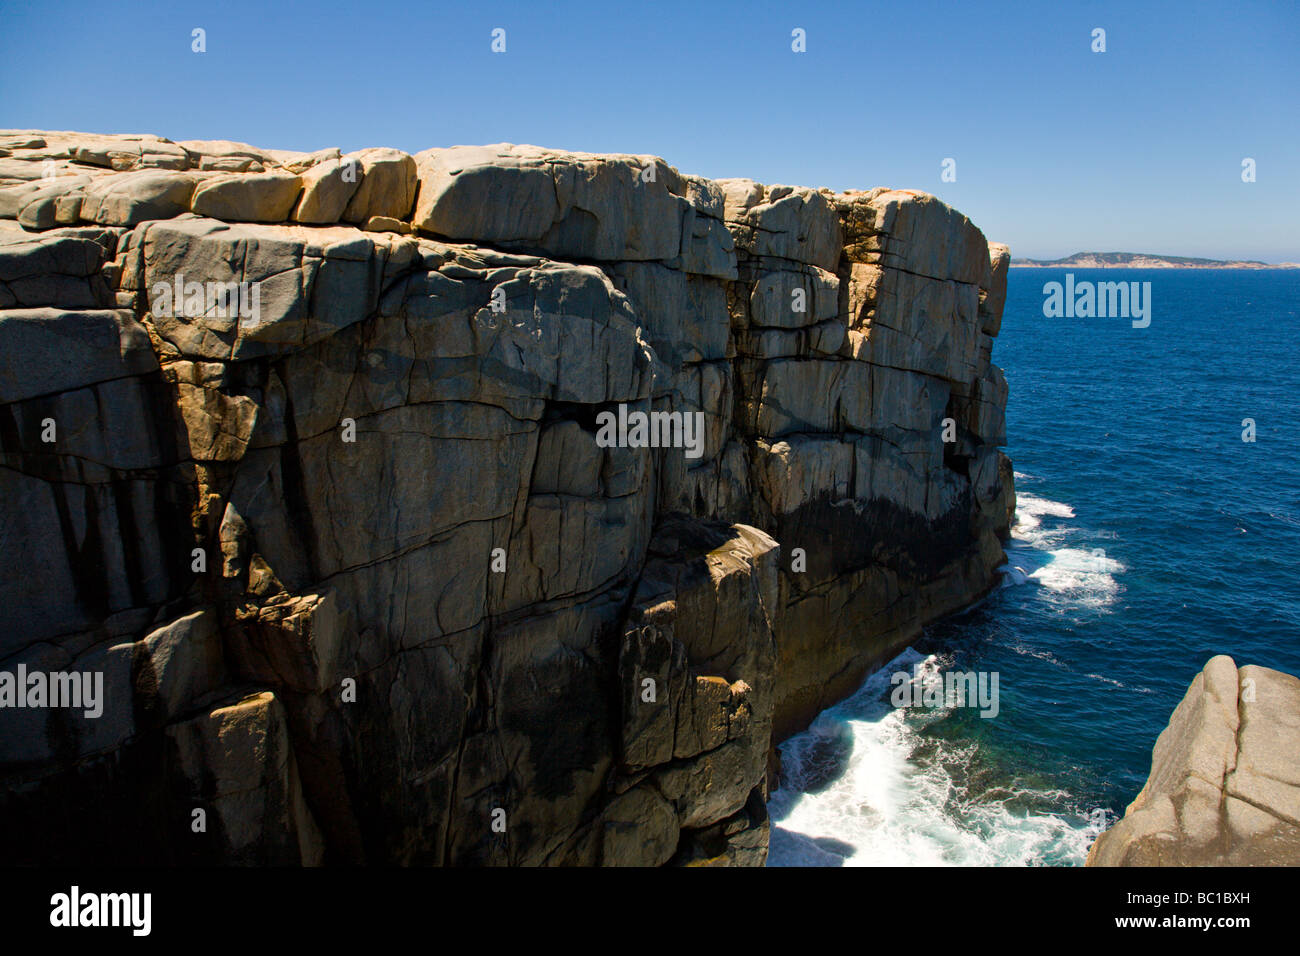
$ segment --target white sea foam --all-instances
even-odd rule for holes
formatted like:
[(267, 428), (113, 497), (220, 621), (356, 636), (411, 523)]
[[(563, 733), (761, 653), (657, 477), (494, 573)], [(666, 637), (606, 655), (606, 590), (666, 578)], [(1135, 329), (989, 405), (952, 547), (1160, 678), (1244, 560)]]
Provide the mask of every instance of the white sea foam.
[(1066, 521), (1075, 517), (1075, 512), (1069, 505), (1022, 493), (1017, 496), (1016, 518), (1007, 550), (1007, 563), (999, 569), (1004, 575), (1003, 586), (1014, 586), (1033, 583), (1060, 595), (1074, 605), (1090, 608), (1104, 608), (1113, 604), (1121, 589), (1116, 576), (1125, 570), (1123, 565), (1099, 546), (1080, 547), (1085, 536), (1081, 530)]
[(1009, 563), (998, 569), (1004, 575), (1003, 586), (1014, 586), (1026, 583), (1031, 573), (1025, 569), (1018, 566), (1014, 566)]
[(1076, 512), (1068, 505), (1023, 493), (1018, 493), (1015, 522), (1012, 528), (1013, 537), (1034, 541), (1036, 535), (1050, 533), (1041, 529), (1043, 517), (1073, 518)]
[(1136, 693), (1145, 694), (1155, 693), (1153, 689), (1148, 687), (1133, 687), (1115, 679), (1100, 674), (1092, 673), (1085, 674), (1085, 676), (1096, 681), (1114, 686), (1121, 689), (1130, 690)]
[[(868, 679), (855, 695), (819, 715), (809, 729), (782, 744), (782, 784), (768, 802), (772, 818), (769, 864), (774, 866), (875, 865), (1023, 865), (1039, 863), (1081, 864), (1092, 841), (1114, 818), (1107, 811), (1071, 809), (1068, 794), (1011, 785), (993, 789), (967, 788), (980, 744), (923, 736), (924, 727), (948, 711), (907, 712), (889, 706), (889, 675), (921, 665), (922, 678), (939, 673), (949, 662), (933, 655), (925, 658), (910, 648)], [(1020, 491), (1002, 585), (1037, 587), (1045, 601), (1060, 607), (1104, 609), (1116, 600), (1124, 566), (1071, 521), (1077, 516), (1071, 506)], [(1016, 643), (1010, 649), (1068, 670), (1072, 667), (1047, 650)], [(1086, 677), (1112, 684), (1120, 683), (1097, 673)]]
[(1027, 647), (1022, 642), (1018, 641), (1009, 645), (1009, 649), (1018, 654), (1035, 658), (1046, 662), (1058, 667), (1069, 669), (1069, 665), (1059, 659), (1049, 651)]
[(1107, 823), (1103, 815), (1064, 814), (1026, 811), (1026, 804), (1060, 803), (1065, 794), (1014, 787), (970, 793), (965, 783), (979, 744), (946, 741), (936, 749), (919, 732), (928, 721), (941, 718), (946, 711), (930, 711), (918, 716), (889, 706), (889, 675), (921, 665), (922, 679), (939, 673), (943, 662), (934, 656), (924, 657), (909, 648), (870, 678), (854, 696), (820, 715), (809, 729), (782, 744), (782, 787), (771, 796), (772, 830), (769, 864), (776, 866), (1024, 865), (1041, 862), (1081, 863), (1088, 846)]

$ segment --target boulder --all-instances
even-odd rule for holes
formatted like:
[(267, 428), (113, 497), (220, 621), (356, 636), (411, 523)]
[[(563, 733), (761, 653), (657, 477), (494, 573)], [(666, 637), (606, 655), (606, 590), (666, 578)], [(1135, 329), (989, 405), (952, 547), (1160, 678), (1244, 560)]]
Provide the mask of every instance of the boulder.
[(504, 145), (434, 149), (417, 154), (420, 187), (413, 222), (420, 230), (449, 238), (502, 243), (505, 247), (532, 248), (553, 256), (586, 260), (675, 260), (681, 254), (683, 218), (690, 206), (682, 176), (655, 157), (609, 156), (553, 151), (531, 146)]
[(192, 173), (158, 170), (143, 170), (98, 178), (86, 188), (80, 212), (82, 221), (114, 226), (133, 226), (146, 220), (171, 218), (189, 210), (190, 202), (200, 178)]
[(310, 224), (332, 224), (340, 221), (353, 195), (360, 186), (360, 175), (354, 168), (345, 166), (340, 158), (325, 160), (305, 170), (301, 176), (303, 187), (301, 198), (293, 215), (294, 221)]
[(297, 175), (269, 171), (268, 173), (236, 175), (209, 179), (200, 184), (193, 194), (191, 208), (196, 215), (234, 222), (286, 222), (303, 185)]
[(372, 148), (342, 157), (341, 163), (345, 169), (352, 163), (358, 169), (356, 177), (360, 184), (349, 200), (341, 218), (346, 222), (360, 224), (373, 217), (383, 217), (399, 220), (407, 219), (415, 199), (417, 182), (416, 163), (410, 155), (396, 149)]
[(1220, 655), (1212, 658), (1195, 678), (1154, 745), (1151, 771), (1145, 786), (1116, 823), (1096, 839), (1087, 856), (1088, 866), (1300, 866), (1300, 769), (1294, 756), (1300, 751), (1300, 678), (1253, 664), (1238, 668), (1230, 656)]

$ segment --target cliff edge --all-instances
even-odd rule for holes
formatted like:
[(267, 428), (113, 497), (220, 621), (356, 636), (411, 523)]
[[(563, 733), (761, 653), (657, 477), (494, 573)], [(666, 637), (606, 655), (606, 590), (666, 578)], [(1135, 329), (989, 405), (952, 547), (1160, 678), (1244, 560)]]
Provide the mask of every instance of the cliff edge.
[(292, 153), (229, 142), (0, 130), (0, 464), (0, 831), (11, 863), (762, 864), (767, 849), (767, 762), (772, 744), (848, 693), (929, 623), (990, 591), (1014, 505), (1011, 464), (1002, 453), (1007, 383), (991, 359), (1004, 301), (1009, 252), (932, 195), (884, 188), (848, 193), (683, 175), (656, 156), (586, 155), (513, 145)]
[(1121, 819), (1096, 840), (1086, 862), (1091, 866), (1300, 866), (1300, 678), (1253, 664), (1238, 668), (1232, 658), (1222, 655), (1212, 658), (1194, 680), (1155, 744), (1149, 780)]

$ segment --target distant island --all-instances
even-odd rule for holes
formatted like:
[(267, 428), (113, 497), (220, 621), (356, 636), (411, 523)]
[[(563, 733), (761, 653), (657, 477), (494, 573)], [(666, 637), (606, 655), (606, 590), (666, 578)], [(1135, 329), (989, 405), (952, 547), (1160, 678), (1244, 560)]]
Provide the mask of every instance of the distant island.
[(1027, 258), (1012, 258), (1010, 267), (1037, 268), (1171, 268), (1228, 269), (1300, 269), (1300, 263), (1290, 263), (1270, 264), (1258, 261), (1225, 260), (1119, 252), (1080, 252), (1065, 258), (1050, 260), (1042, 260)]

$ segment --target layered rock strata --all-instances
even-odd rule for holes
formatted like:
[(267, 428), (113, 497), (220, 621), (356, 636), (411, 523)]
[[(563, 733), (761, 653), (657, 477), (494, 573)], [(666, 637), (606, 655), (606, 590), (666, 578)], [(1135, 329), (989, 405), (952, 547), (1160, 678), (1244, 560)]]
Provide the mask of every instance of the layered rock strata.
[[(848, 193), (683, 175), (657, 157), (588, 155), (514, 146), (292, 154), (227, 142), (0, 130), (0, 625), (0, 672), (102, 674), (103, 715), (55, 706), (0, 710), (0, 830), (12, 861), (474, 864), (761, 864), (767, 852), (767, 759), (772, 745), (847, 692), (928, 622), (974, 601), (992, 587), (1015, 494), (1003, 445), (1006, 383), (990, 356), (1001, 319), (1009, 254), (958, 213), (927, 194), (883, 189)], [(612, 443), (602, 429), (648, 415), (653, 441), (631, 429)]]
[(1232, 658), (1222, 655), (1212, 658), (1194, 680), (1153, 748), (1151, 772), (1145, 785), (1121, 819), (1096, 839), (1086, 860), (1089, 866), (1300, 866), (1300, 678), (1254, 664), (1238, 668)]

